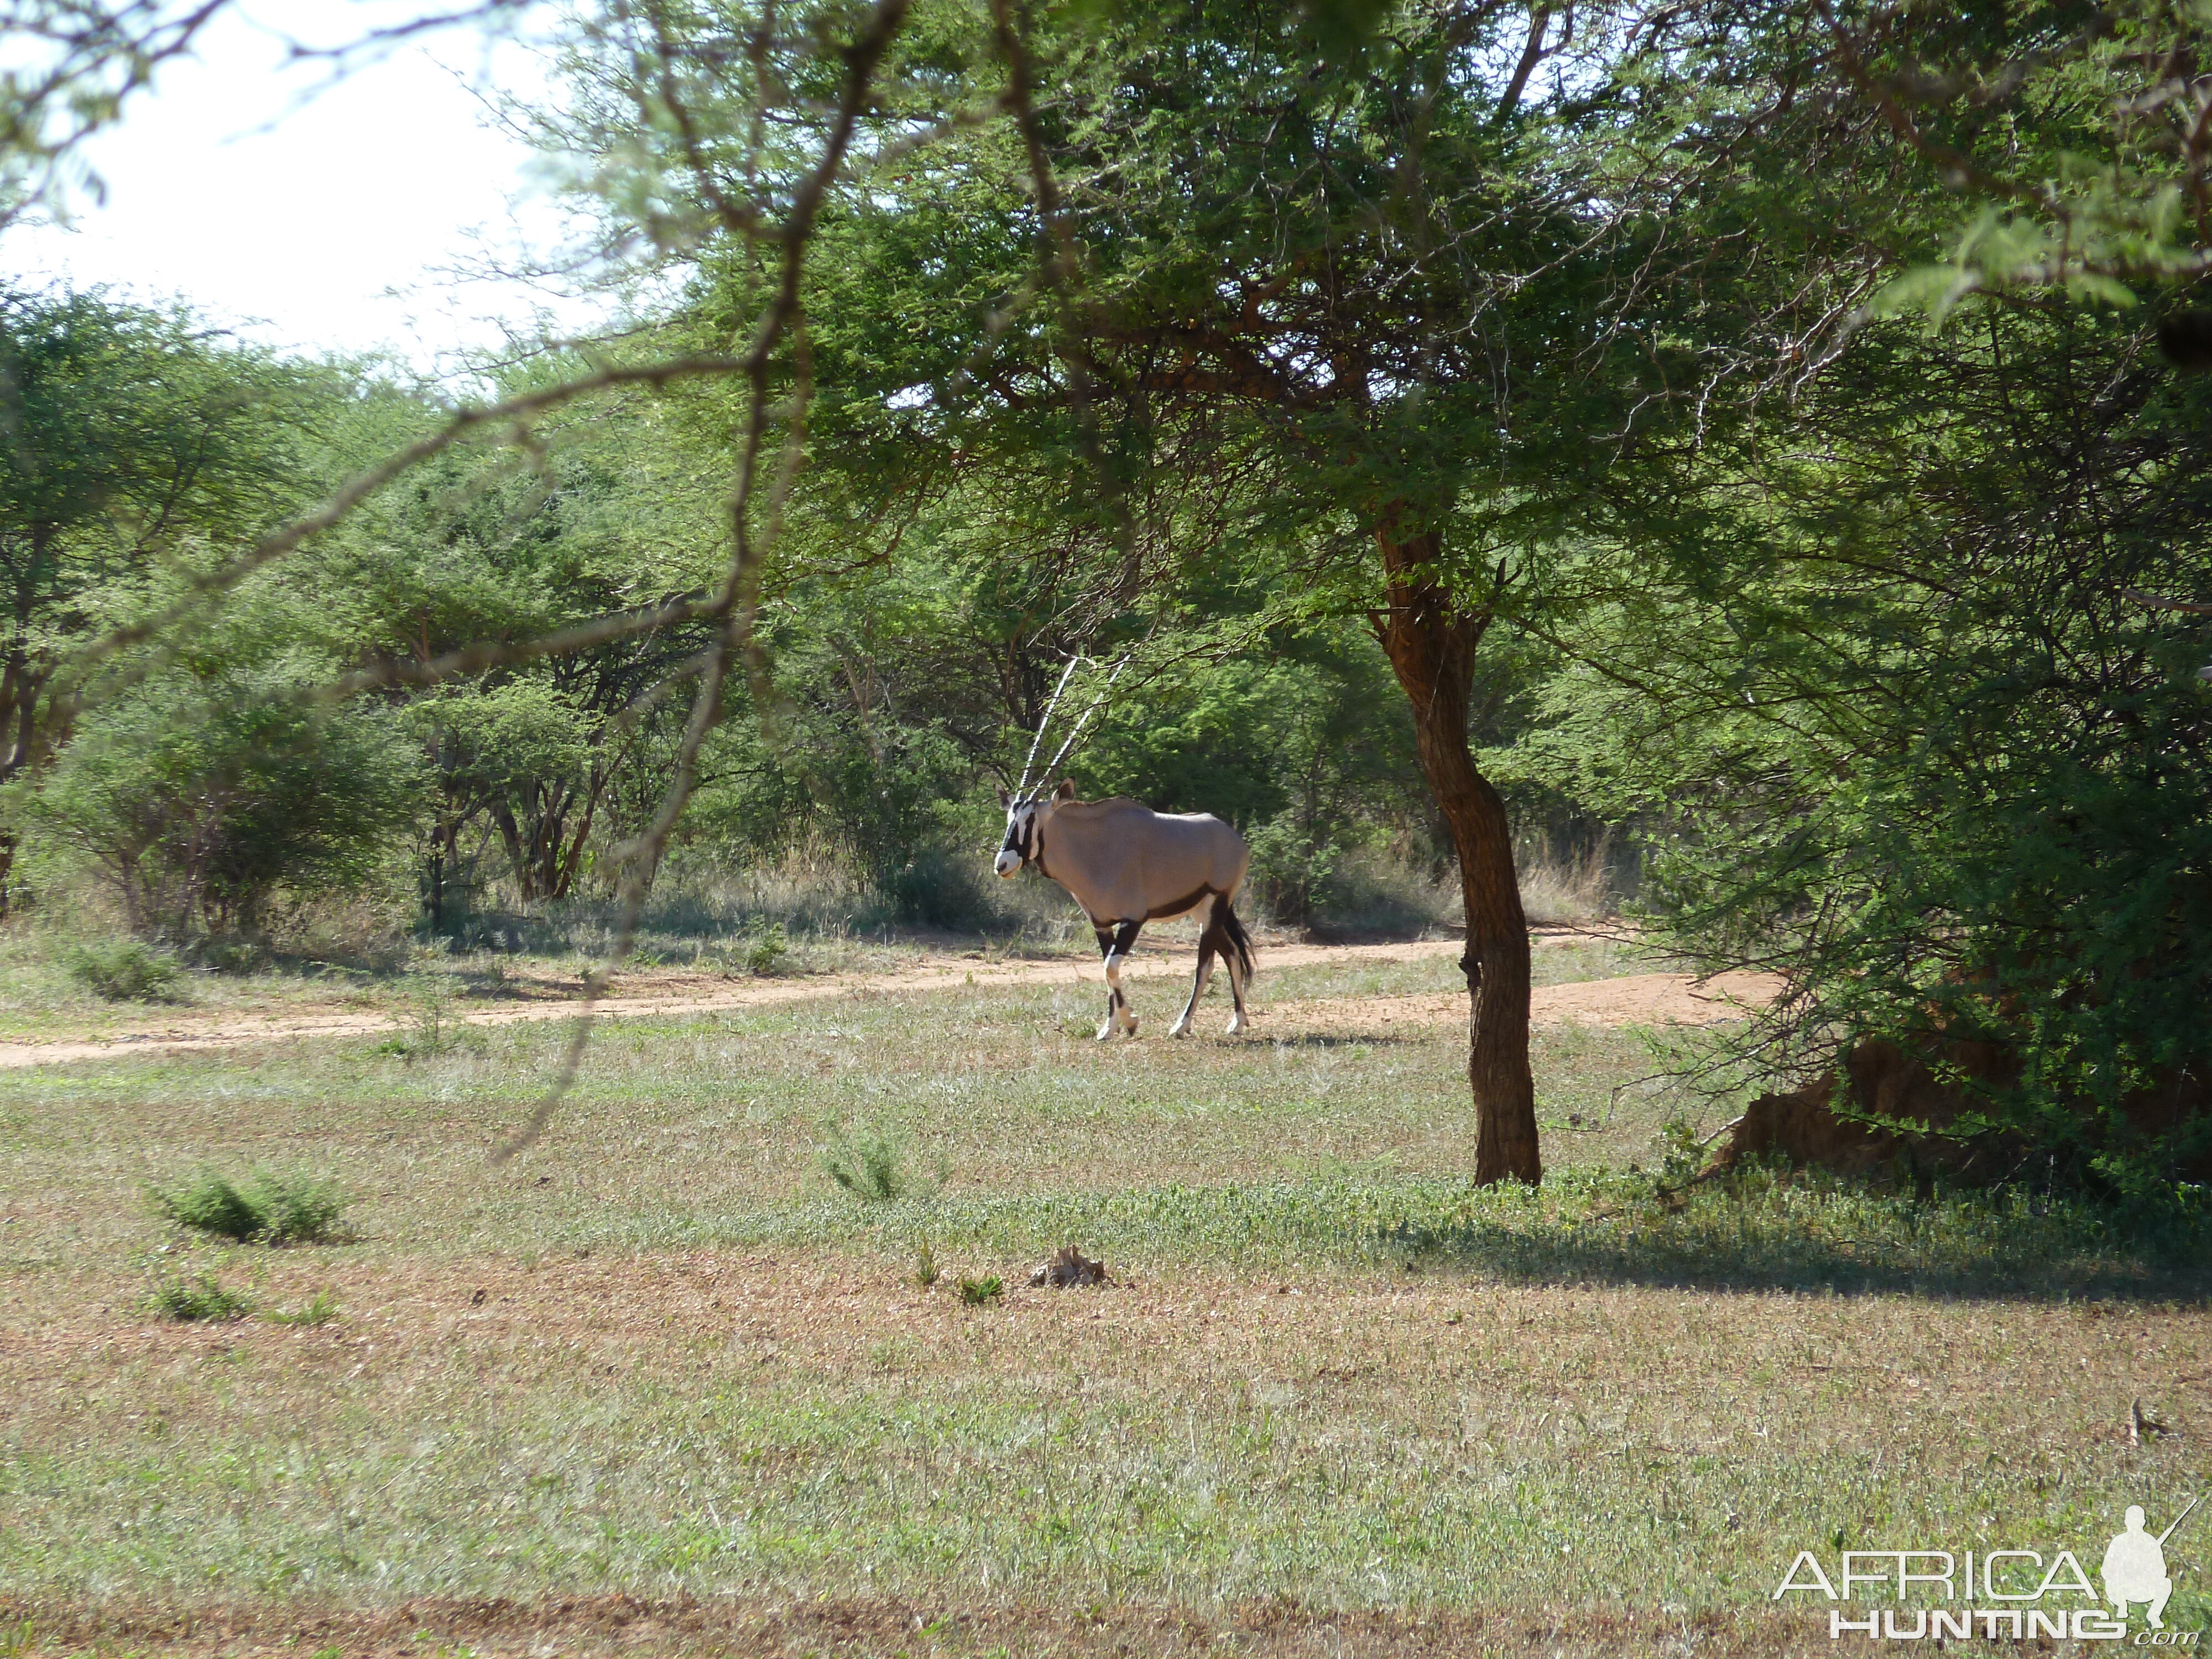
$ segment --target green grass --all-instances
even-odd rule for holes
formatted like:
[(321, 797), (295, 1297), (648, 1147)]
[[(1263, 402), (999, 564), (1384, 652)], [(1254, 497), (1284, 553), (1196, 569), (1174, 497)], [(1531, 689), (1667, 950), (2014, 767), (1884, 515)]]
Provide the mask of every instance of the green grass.
[[(258, 1056), (145, 1055), (0, 1076), (0, 1589), (34, 1612), (109, 1605), (392, 1607), (411, 1598), (728, 1597), (945, 1606), (1170, 1607), (1225, 1632), (1248, 1601), (1425, 1614), (1504, 1605), (1621, 1613), (1673, 1606), (1758, 1619), (1796, 1547), (2101, 1546), (2130, 1501), (2167, 1516), (2207, 1478), (2212, 1340), (2203, 1235), (2045, 1200), (1905, 1196), (1761, 1172), (1664, 1204), (1646, 1176), (1663, 1122), (1696, 1104), (1657, 1085), (1634, 1034), (1568, 1026), (1535, 1035), (1549, 1181), (1537, 1192), (1471, 1188), (1474, 1127), (1455, 1031), (1308, 1040), (1092, 1044), (1089, 987), (866, 996), (604, 1026), (544, 1140), (507, 1166), (485, 1155), (537, 1098), (564, 1035), (556, 1025), (493, 1028), (466, 1047), (403, 1059), (359, 1039)], [(271, 1318), (210, 1327), (146, 1318), (146, 1261), (169, 1235), (140, 1198), (149, 1177), (193, 1165), (344, 1170), (360, 1243), (221, 1257)], [(865, 1123), (945, 1185), (862, 1205), (822, 1167), (823, 1121)], [(1456, 981), (1448, 962), (1285, 971), (1267, 997), (1413, 994)], [(1111, 1262), (1124, 1287), (1074, 1293), (1006, 1288), (1066, 1243)], [(2192, 1575), (2168, 1622), (2193, 1628), (2208, 1613)], [(2135, 1399), (2173, 1431), (2126, 1443)], [(1149, 1019), (1174, 994), (1151, 981), (1135, 990)]]
[[(639, 1231), (710, 1214), (800, 1212), (833, 1200), (848, 1222), (854, 1208), (818, 1165), (823, 1121), (862, 1120), (903, 1145), (915, 1168), (945, 1170), (947, 1200), (1285, 1179), (1450, 1177), (1472, 1166), (1474, 1121), (1453, 1035), (1276, 1043), (1206, 1036), (1097, 1046), (1088, 987), (848, 998), (695, 1018), (609, 1021), (596, 1032), (576, 1091), (512, 1178), (489, 1178), (483, 1155), (535, 1103), (566, 1036), (558, 1024), (484, 1029), (480, 1042), (419, 1060), (379, 1054), (368, 1039), (288, 1049), (281, 1060), (185, 1054), (0, 1073), (0, 1115), (25, 1187), (72, 1203), (85, 1241), (125, 1249), (143, 1231), (122, 1194), (186, 1158), (227, 1164), (343, 1168), (360, 1201), (349, 1216), (366, 1233), (429, 1252), (538, 1249), (617, 1220)], [(1547, 1121), (1579, 1115), (1593, 1127), (1551, 1137), (1553, 1163), (1625, 1162), (1645, 1156), (1671, 1098), (1633, 1090), (1607, 1117), (1614, 1089), (1649, 1070), (1644, 1047), (1632, 1034), (1569, 1026), (1536, 1033), (1540, 1113)], [(1167, 988), (1141, 985), (1139, 1006), (1150, 1008)]]
[(327, 1324), (341, 1316), (341, 1308), (327, 1288), (317, 1291), (297, 1307), (290, 1310), (272, 1310), (266, 1316), (272, 1322), (287, 1327), (313, 1328)]

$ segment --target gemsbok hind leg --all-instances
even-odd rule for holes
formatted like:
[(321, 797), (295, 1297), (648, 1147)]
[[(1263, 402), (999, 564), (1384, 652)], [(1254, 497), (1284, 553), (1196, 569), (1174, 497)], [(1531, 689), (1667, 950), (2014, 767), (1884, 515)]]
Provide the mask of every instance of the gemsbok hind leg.
[(1168, 1034), (1172, 1037), (1183, 1037), (1190, 1032), (1196, 1007), (1208, 983), (1216, 952), (1224, 944), (1210, 919), (1200, 933), (1197, 962), (1193, 985), (1186, 1007)]
[(1096, 1037), (1100, 1042), (1108, 1040), (1117, 1028), (1133, 1037), (1138, 1024), (1121, 981), (1121, 965), (1131, 952), (1142, 922), (1127, 922), (1111, 932), (1103, 927), (1097, 930), (1103, 954), (1109, 994), (1106, 1018)]
[(1251, 965), (1249, 937), (1232, 910), (1229, 898), (1218, 899), (1212, 925), (1218, 927), (1222, 935), (1221, 954), (1227, 968), (1234, 1006), (1233, 1015), (1225, 1030), (1231, 1036), (1241, 1034), (1249, 1025), (1244, 994)]

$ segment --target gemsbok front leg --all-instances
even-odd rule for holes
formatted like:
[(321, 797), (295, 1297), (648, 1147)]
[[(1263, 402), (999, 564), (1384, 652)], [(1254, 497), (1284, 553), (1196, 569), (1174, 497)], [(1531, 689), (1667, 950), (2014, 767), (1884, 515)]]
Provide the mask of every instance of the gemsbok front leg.
[(1121, 972), (1122, 963), (1132, 951), (1142, 922), (1124, 922), (1113, 931), (1103, 927), (1096, 927), (1103, 956), (1109, 992), (1106, 1018), (1098, 1032), (1097, 1041), (1107, 1041), (1118, 1027), (1128, 1036), (1134, 1036), (1138, 1024), (1121, 985)]

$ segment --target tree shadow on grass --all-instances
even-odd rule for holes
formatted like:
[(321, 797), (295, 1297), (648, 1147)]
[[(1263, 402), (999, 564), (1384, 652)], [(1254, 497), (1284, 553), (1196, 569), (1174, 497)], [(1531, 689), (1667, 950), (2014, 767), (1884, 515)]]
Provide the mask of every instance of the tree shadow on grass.
[(659, 1249), (713, 1243), (798, 1243), (912, 1251), (915, 1241), (994, 1256), (1033, 1258), (1073, 1242), (1115, 1263), (1142, 1263), (1150, 1273), (1200, 1262), (1276, 1273), (1319, 1263), (1442, 1273), (1517, 1283), (1634, 1285), (1729, 1291), (1789, 1291), (1961, 1299), (2212, 1301), (2212, 1214), (2172, 1215), (2157, 1223), (2077, 1200), (1979, 1193), (1922, 1198), (1850, 1186), (1825, 1176), (1766, 1177), (1697, 1190), (1678, 1206), (1656, 1197), (1650, 1176), (1592, 1170), (1528, 1188), (1477, 1188), (1467, 1180), (1346, 1172), (1249, 1182), (934, 1194), (860, 1212), (830, 1199), (715, 1214), (599, 1218), (569, 1243), (603, 1240)]
[(1825, 1183), (1733, 1193), (1716, 1189), (1674, 1209), (1656, 1201), (1543, 1215), (1534, 1206), (1379, 1228), (1377, 1241), (1411, 1266), (1524, 1282), (1605, 1284), (1720, 1291), (1787, 1291), (1965, 1299), (2212, 1301), (2212, 1232), (2203, 1218), (2171, 1216), (2154, 1222), (2081, 1201), (1978, 1194), (1925, 1199)]

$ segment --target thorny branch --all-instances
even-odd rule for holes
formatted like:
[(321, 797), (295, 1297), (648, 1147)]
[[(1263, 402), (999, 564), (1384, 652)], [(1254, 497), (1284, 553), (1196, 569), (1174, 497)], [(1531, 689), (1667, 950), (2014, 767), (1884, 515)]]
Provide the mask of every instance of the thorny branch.
[[(732, 203), (721, 217), (731, 233), (750, 240), (773, 235), (781, 253), (778, 285), (739, 368), (748, 387), (749, 406), (729, 506), (733, 553), (724, 582), (702, 617), (721, 623), (706, 653), (672, 778), (655, 814), (641, 832), (614, 852), (621, 875), (619, 920), (605, 958), (586, 976), (580, 1010), (556, 1078), (522, 1128), (493, 1151), (493, 1163), (502, 1164), (535, 1143), (577, 1077), (599, 1001), (617, 966), (629, 955), (650, 883), (696, 784), (699, 754), (708, 735), (721, 718), (723, 695), (732, 659), (744, 658), (757, 685), (766, 678), (753, 637), (763, 560), (781, 532), (783, 508), (803, 455), (805, 409), (811, 392), (811, 361), (803, 324), (802, 285), (806, 250), (822, 202), (841, 170), (882, 57), (904, 22), (908, 0), (879, 0), (861, 33), (842, 53), (847, 70), (838, 107), (818, 161), (803, 179), (781, 226), (766, 232), (747, 206)], [(770, 371), (776, 349), (788, 340), (795, 368), (778, 470), (766, 497), (760, 536), (753, 534), (754, 497), (762, 453), (772, 418)]]

